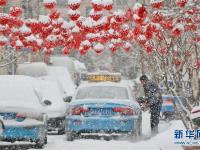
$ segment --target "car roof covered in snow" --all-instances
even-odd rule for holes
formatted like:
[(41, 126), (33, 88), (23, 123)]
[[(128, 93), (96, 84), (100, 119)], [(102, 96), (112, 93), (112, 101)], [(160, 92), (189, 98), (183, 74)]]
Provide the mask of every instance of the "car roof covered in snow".
[(48, 73), (47, 65), (45, 63), (41, 62), (35, 62), (33, 63), (27, 63), (19, 64), (17, 68), (16, 73), (18, 75), (26, 75), (34, 77), (46, 76)]
[(42, 112), (43, 107), (41, 102), (42, 98), (40, 91), (40, 86), (39, 88), (38, 80), (31, 77), (24, 76), (18, 75), (1, 75), (0, 78), (0, 91), (1, 89), (0, 95), (1, 99), (0, 100), (0, 107), (1, 107), (0, 111), (7, 109), (5, 110), (12, 108), (17, 109), (17, 107), (19, 111), (23, 111), (28, 110), (26, 111), (35, 110), (40, 110), (38, 111)]
[(66, 69), (68, 68), (56, 66), (48, 66), (48, 76), (50, 76), (58, 80), (62, 85), (64, 89), (67, 93), (69, 95), (73, 95), (75, 91), (75, 85), (72, 79), (68, 70)]

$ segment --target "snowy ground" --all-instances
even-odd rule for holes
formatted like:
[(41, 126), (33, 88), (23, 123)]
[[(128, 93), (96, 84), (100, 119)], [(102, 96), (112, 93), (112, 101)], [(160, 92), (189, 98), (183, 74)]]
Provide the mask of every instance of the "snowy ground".
[(174, 145), (173, 143), (174, 135), (174, 130), (179, 130), (184, 129), (184, 128), (183, 124), (179, 120), (168, 122), (161, 121), (159, 125), (159, 134), (155, 136), (151, 137), (150, 134), (150, 130), (149, 115), (146, 111), (144, 114), (143, 112), (143, 135), (139, 141), (116, 140), (106, 141), (103, 140), (85, 139), (76, 140), (72, 142), (69, 142), (65, 141), (65, 135), (61, 136), (53, 135), (48, 136), (48, 143), (45, 147), (44, 150), (63, 150), (67, 149), (72, 150), (103, 150), (132, 150), (136, 149), (137, 150), (182, 150), (182, 147), (178, 145)]

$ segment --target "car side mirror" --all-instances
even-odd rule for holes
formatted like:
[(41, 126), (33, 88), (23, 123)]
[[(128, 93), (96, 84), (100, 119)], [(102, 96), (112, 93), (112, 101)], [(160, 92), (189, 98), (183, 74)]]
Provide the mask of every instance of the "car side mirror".
[(47, 107), (48, 106), (52, 105), (52, 102), (49, 100), (44, 100), (43, 104), (44, 103)]
[(69, 102), (67, 103), (71, 102), (72, 98), (72, 96), (67, 96), (63, 98), (64, 103), (65, 102)]
[(5, 127), (4, 126), (3, 121), (0, 120), (0, 135), (2, 135)]

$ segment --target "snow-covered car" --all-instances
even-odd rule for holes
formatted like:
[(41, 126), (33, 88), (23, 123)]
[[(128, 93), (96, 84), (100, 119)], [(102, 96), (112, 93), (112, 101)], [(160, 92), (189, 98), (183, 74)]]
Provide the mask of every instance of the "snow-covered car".
[[(142, 120), (141, 110), (139, 105), (134, 98), (130, 89), (127, 85), (119, 84), (121, 83), (105, 82), (101, 82), (97, 83), (91, 83), (83, 84), (78, 88), (73, 97), (69, 107), (69, 111), (66, 118), (66, 134), (67, 140), (71, 141), (79, 136), (86, 134), (97, 134), (101, 133), (111, 135), (119, 135), (123, 134), (133, 136), (138, 136), (141, 134), (142, 126), (141, 124)], [(70, 97), (67, 99), (70, 100)]]
[(52, 103), (50, 105), (45, 107), (45, 112), (47, 113), (48, 117), (48, 121), (47, 125), (48, 133), (51, 133), (64, 134), (65, 130), (65, 120), (66, 112), (68, 104), (65, 102), (64, 101), (65, 95), (66, 95), (64, 90), (59, 82), (59, 81), (53, 79), (53, 78), (47, 76), (45, 77), (41, 77), (40, 86), (41, 84), (41, 90), (43, 97), (44, 100), (48, 100)]
[(47, 66), (45, 63), (41, 62), (29, 62), (25, 63), (19, 64), (18, 65), (16, 72), (17, 75), (25, 75), (33, 77), (37, 77), (46, 76), (48, 75), (48, 71)]
[(200, 106), (197, 106), (193, 108), (191, 112), (191, 118), (193, 122), (197, 128), (200, 128)]
[(72, 79), (74, 82), (74, 76), (75, 72), (76, 72), (74, 63), (72, 58), (71, 57), (63, 56), (51, 56), (49, 62), (52, 66), (58, 66), (66, 68), (69, 72)]
[(48, 66), (48, 76), (57, 80), (61, 83), (63, 88), (68, 96), (72, 96), (74, 94), (76, 87), (73, 81), (67, 68), (63, 67), (55, 66)]
[(47, 142), (46, 126), (47, 122), (47, 116), (43, 110), (45, 105), (48, 105), (48, 101), (46, 101), (43, 104), (37, 80), (33, 78), (25, 76), (9, 75), (2, 75), (0, 78), (0, 117), (3, 120), (5, 128), (2, 135), (2, 140), (11, 142), (20, 141), (26, 141), (35, 142), (37, 147), (42, 148)]

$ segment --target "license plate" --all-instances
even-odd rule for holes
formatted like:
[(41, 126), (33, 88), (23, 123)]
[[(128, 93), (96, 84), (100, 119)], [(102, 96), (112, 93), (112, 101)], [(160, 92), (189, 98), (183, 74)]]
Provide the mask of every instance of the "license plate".
[(102, 116), (106, 115), (110, 115), (111, 114), (111, 110), (110, 109), (100, 108), (93, 108), (91, 109), (90, 110), (90, 115), (102, 115)]

